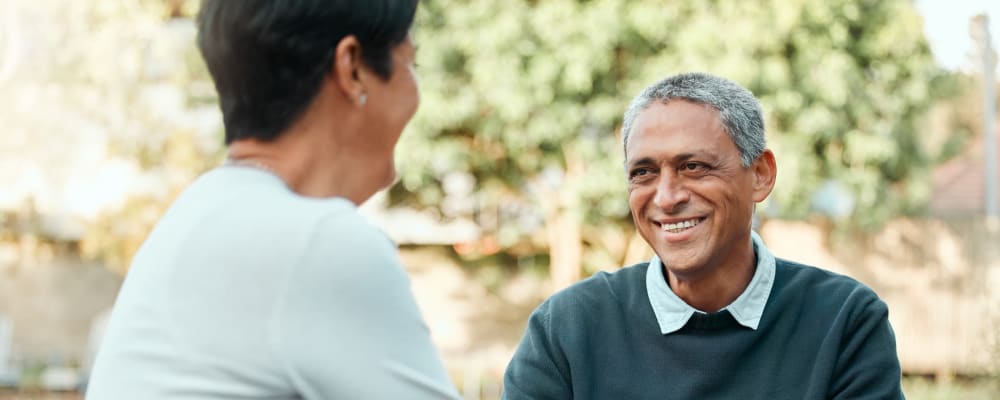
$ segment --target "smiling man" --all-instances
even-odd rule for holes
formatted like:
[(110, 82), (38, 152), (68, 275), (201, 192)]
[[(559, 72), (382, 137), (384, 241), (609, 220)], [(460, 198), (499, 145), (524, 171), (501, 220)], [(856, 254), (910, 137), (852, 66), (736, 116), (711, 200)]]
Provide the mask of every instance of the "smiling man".
[(656, 254), (651, 260), (610, 273), (600, 273), (552, 296), (533, 312), (524, 337), (505, 374), (504, 399), (902, 399), (899, 364), (886, 304), (869, 288), (851, 278), (774, 257), (750, 227), (755, 205), (769, 196), (776, 179), (775, 155), (766, 148), (762, 111), (758, 100), (747, 90), (726, 79), (698, 73), (672, 76), (645, 89), (632, 103), (624, 116), (623, 133), (630, 209), (638, 231)]

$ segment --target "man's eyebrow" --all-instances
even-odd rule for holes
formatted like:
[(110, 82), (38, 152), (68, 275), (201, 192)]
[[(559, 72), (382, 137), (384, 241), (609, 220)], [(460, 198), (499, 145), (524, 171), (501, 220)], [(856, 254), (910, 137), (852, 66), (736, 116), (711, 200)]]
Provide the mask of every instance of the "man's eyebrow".
[(672, 158), (672, 160), (675, 164), (690, 160), (690, 159), (694, 158), (699, 154), (690, 152), (688, 153), (683, 153), (676, 155)]
[(655, 164), (655, 161), (650, 157), (643, 157), (638, 159), (627, 162), (626, 165), (629, 169), (630, 168), (640, 165), (646, 165)]
[[(704, 158), (709, 158), (711, 157), (703, 152), (689, 152), (687, 153), (681, 153), (668, 158), (669, 161), (674, 164), (680, 163), (697, 157)], [(627, 163), (626, 165), (630, 167), (641, 165), (657, 164), (657, 162), (654, 158), (646, 156)]]

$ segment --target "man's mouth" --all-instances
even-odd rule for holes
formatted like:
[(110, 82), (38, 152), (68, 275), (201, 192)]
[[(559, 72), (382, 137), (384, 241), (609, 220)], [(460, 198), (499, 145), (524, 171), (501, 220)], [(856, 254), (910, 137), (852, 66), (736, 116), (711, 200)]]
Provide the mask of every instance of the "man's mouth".
[(674, 233), (679, 233), (691, 228), (701, 223), (705, 218), (693, 218), (691, 219), (674, 223), (670, 223), (660, 224), (660, 228), (665, 232)]

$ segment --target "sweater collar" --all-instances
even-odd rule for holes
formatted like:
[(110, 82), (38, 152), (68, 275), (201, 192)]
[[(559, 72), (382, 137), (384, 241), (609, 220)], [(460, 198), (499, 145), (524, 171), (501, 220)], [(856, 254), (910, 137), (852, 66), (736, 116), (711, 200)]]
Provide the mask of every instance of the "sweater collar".
[[(738, 323), (755, 331), (758, 326), (774, 282), (775, 268), (775, 259), (756, 232), (750, 232), (757, 260), (756, 270), (747, 288), (730, 304), (725, 307)], [(660, 327), (661, 333), (665, 335), (680, 330), (688, 321), (694, 313), (706, 314), (687, 304), (671, 290), (663, 274), (663, 269), (660, 259), (654, 255), (649, 264), (646, 275), (646, 284), (649, 300)]]

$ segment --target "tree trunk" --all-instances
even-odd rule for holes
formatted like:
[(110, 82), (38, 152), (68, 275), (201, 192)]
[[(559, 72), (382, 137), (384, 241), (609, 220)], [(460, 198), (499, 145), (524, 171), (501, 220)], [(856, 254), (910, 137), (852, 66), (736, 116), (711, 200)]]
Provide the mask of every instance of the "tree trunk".
[(548, 209), (549, 219), (547, 226), (550, 251), (550, 274), (553, 292), (563, 289), (581, 279), (582, 255), (583, 251), (582, 238), (582, 231), (583, 215), (580, 195), (579, 184), (585, 176), (585, 166), (583, 161), (573, 149), (567, 148), (564, 153), (566, 163), (564, 176), (561, 183), (550, 192)]
[(575, 210), (563, 207), (559, 207), (552, 215), (547, 227), (549, 243), (550, 263), (550, 274), (553, 292), (560, 290), (579, 280), (581, 276), (582, 246), (581, 234), (582, 227), (581, 222)]

